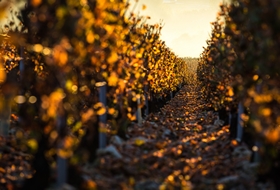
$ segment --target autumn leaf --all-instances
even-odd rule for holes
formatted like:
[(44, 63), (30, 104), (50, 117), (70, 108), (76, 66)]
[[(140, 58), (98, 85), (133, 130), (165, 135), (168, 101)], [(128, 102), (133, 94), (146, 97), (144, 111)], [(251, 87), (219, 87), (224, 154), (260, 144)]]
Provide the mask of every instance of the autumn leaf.
[(142, 5), (142, 10), (144, 10), (148, 7), (146, 5)]
[(118, 59), (118, 54), (116, 52), (112, 52), (110, 56), (107, 60), (108, 63), (111, 64), (115, 63)]
[(111, 86), (117, 86), (117, 85), (119, 81), (119, 79), (117, 73), (113, 72), (111, 72), (109, 77), (108, 80), (108, 85)]
[[(107, 110), (106, 109), (105, 105), (103, 103), (99, 102), (97, 103), (93, 106), (96, 111), (97, 116), (98, 115), (102, 115), (105, 114)], [(91, 110), (90, 112), (92, 112)]]
[(38, 144), (36, 139), (29, 139), (27, 142), (28, 147), (30, 147), (32, 151), (35, 151), (33, 152), (37, 151), (38, 147)]
[(134, 142), (136, 144), (134, 145), (140, 146), (146, 143), (146, 141), (144, 139), (140, 138), (136, 138)]
[(95, 38), (95, 37), (92, 31), (89, 31), (87, 34), (86, 39), (88, 43), (92, 44), (94, 42)]
[(58, 64), (60, 66), (65, 66), (68, 60), (68, 53), (59, 45), (55, 47), (53, 51), (53, 55), (54, 59)]

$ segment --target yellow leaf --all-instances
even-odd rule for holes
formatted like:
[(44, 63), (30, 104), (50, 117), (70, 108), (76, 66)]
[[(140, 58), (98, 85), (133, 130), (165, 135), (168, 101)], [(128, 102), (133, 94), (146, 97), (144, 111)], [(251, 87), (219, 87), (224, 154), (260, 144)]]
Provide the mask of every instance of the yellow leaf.
[(66, 158), (64, 159), (69, 158), (73, 155), (73, 152), (70, 150), (63, 149), (59, 149), (57, 153), (58, 156), (62, 158)]
[(268, 94), (267, 95), (263, 94), (261, 95), (255, 95), (254, 97), (254, 101), (257, 103), (271, 102), (273, 98), (272, 95)]
[(135, 138), (135, 142), (134, 140), (135, 145), (140, 146), (144, 144), (145, 144), (145, 140), (143, 139), (137, 138), (136, 140)]
[(60, 66), (64, 66), (67, 63), (68, 59), (68, 55), (66, 51), (60, 46), (56, 46), (54, 49), (53, 54), (54, 59)]
[(138, 72), (135, 73), (135, 77), (136, 79), (140, 78), (141, 74)]
[(104, 107), (100, 108), (97, 112), (97, 115), (102, 115), (106, 113), (106, 109)]
[(87, 189), (92, 190), (97, 190), (97, 185), (94, 181), (90, 180), (89, 179), (86, 183), (86, 185), (85, 185)]
[(67, 149), (72, 147), (74, 143), (74, 139), (72, 137), (68, 136), (67, 136), (64, 141), (64, 148), (66, 148)]
[(67, 63), (68, 59), (68, 55), (66, 51), (62, 51), (59, 56), (59, 61), (60, 65), (65, 65)]
[(234, 23), (230, 25), (230, 28), (234, 31), (235, 31), (237, 26), (236, 27), (236, 23), (235, 25)]
[(97, 115), (102, 115), (106, 113), (106, 109), (104, 105), (102, 104), (104, 103), (99, 102), (97, 103), (93, 106), (95, 110), (96, 108), (97, 110), (96, 114), (97, 112)]
[(104, 27), (108, 34), (111, 35), (114, 31), (114, 27), (111, 25), (105, 25)]
[(202, 141), (203, 142), (207, 143), (209, 141), (205, 138), (203, 138)]
[(204, 176), (208, 174), (208, 170), (204, 170), (200, 173)]
[(101, 9), (105, 9), (106, 7), (106, 5), (107, 1), (97, 1), (97, 6)]
[(114, 72), (112, 72), (108, 79), (108, 85), (111, 86), (117, 86), (119, 80), (118, 75)]
[(44, 98), (42, 107), (46, 109), (47, 109), (47, 113), (49, 117), (51, 117), (55, 118), (57, 114), (59, 104), (65, 96), (65, 95), (62, 89), (59, 89), (51, 93), (49, 97)]
[(265, 134), (267, 141), (272, 142), (270, 143), (275, 143), (279, 142), (280, 136), (280, 131), (277, 127), (276, 129), (271, 129), (265, 132)]
[(230, 96), (234, 96), (233, 88), (232, 87), (228, 87), (228, 95)]
[(6, 173), (6, 170), (4, 168), (0, 167), (0, 173)]
[(169, 175), (167, 178), (169, 182), (173, 182), (174, 180), (174, 176), (173, 175)]
[(218, 189), (216, 190), (224, 190), (225, 186), (222, 184), (217, 184), (216, 188)]
[(142, 54), (141, 53), (137, 53), (136, 56), (136, 58), (142, 58)]
[(93, 43), (95, 39), (94, 35), (92, 31), (91, 31), (89, 32), (88, 33), (86, 39), (88, 43), (92, 44)]
[(119, 83), (118, 84), (121, 91), (125, 91), (124, 90), (126, 86), (127, 81), (123, 80), (119, 80)]
[(108, 73), (106, 72), (102, 72), (102, 75), (104, 79), (107, 79), (108, 77)]
[(83, 113), (81, 117), (82, 117), (82, 122), (86, 122), (90, 120), (93, 116), (94, 114), (94, 110), (93, 109), (89, 109), (84, 113)]
[(147, 80), (149, 81), (153, 79), (154, 77), (150, 74), (149, 73)]
[(36, 52), (42, 52), (43, 50), (43, 46), (40, 44), (36, 44), (33, 46), (33, 50)]
[[(77, 122), (73, 128), (72, 127), (72, 132), (75, 132), (79, 130), (79, 128), (80, 130), (82, 126), (82, 122)], [(82, 121), (83, 119), (83, 114), (82, 116)]]
[(262, 109), (261, 110), (261, 114), (266, 117), (271, 115), (271, 109), (269, 108), (264, 108)]
[(128, 113), (127, 116), (131, 121), (135, 121), (136, 120), (136, 116), (131, 114), (132, 113)]
[(66, 9), (63, 7), (58, 7), (56, 10), (56, 15), (58, 19), (62, 19), (66, 13)]
[(118, 54), (116, 52), (112, 52), (110, 56), (107, 60), (108, 63), (111, 64), (115, 63), (118, 59)]
[(253, 78), (254, 81), (256, 81), (260, 78), (259, 77), (258, 75), (254, 75)]
[(135, 182), (135, 179), (133, 177), (129, 177), (129, 184), (132, 186), (134, 186)]
[(33, 150), (31, 151), (36, 151), (38, 147), (38, 144), (36, 140), (34, 139), (29, 139), (27, 142), (28, 147), (29, 147)]
[(65, 84), (65, 88), (69, 91), (71, 91), (73, 84), (72, 80), (67, 80)]
[(142, 10), (145, 10), (147, 8), (146, 5), (142, 5)]
[(109, 114), (111, 115), (115, 114), (116, 110), (113, 108), (109, 108), (108, 111)]

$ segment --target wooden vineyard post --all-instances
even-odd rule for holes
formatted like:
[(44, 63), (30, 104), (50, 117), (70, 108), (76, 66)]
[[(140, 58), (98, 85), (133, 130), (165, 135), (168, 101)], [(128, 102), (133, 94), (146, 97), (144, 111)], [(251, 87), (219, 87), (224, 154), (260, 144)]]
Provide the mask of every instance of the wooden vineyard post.
[(24, 53), (24, 49), (21, 45), (20, 50), (20, 52), (21, 58), (19, 66), (20, 74), (20, 80), (24, 80), (23, 79), (24, 74), (23, 74), (25, 69), (24, 60), (23, 59)]
[(63, 111), (62, 105), (60, 105), (60, 110), (58, 110), (57, 123), (57, 129), (59, 137), (58, 142), (58, 146), (57, 163), (57, 187), (60, 188), (67, 183), (67, 158), (61, 155), (60, 154), (60, 150), (63, 150), (64, 148), (65, 135), (66, 127), (66, 119), (64, 114)]
[(237, 135), (236, 140), (240, 142), (241, 142), (243, 134), (243, 124), (241, 116), (244, 112), (244, 108), (242, 103), (240, 102), (239, 101), (238, 108), (238, 113), (237, 128)]
[(0, 98), (0, 135), (7, 137), (9, 134), (10, 124), (11, 110), (12, 102), (14, 98), (17, 91), (17, 71), (13, 68), (7, 75), (4, 66), (1, 62), (0, 64), (0, 83), (1, 87)]
[[(25, 70), (24, 57), (23, 58), (24, 54), (24, 48), (25, 47), (21, 46), (19, 52), (20, 50), (21, 61), (20, 59), (19, 66), (20, 80), (19, 85), (20, 83), (19, 91), (19, 95), (22, 97), (24, 97), (24, 87), (21, 85), (25, 85), (23, 84), (24, 82), (24, 74)], [(22, 104), (19, 104), (18, 107), (20, 110), (22, 106)], [(19, 120), (24, 119), (22, 118), (21, 118), (20, 114), (19, 116)]]
[(145, 107), (146, 105), (145, 110), (145, 117), (147, 117), (149, 113), (149, 102), (148, 104), (149, 98), (148, 89), (148, 85), (145, 85), (144, 89), (145, 101)]
[(252, 147), (253, 155), (253, 162), (255, 163), (259, 163), (261, 161), (261, 157), (260, 156), (259, 151), (262, 145), (261, 144), (259, 141), (255, 141), (255, 145)]
[(67, 180), (67, 161), (66, 159), (59, 156), (57, 158), (57, 187), (60, 188), (65, 184), (66, 184)]
[(228, 117), (229, 125), (231, 125), (231, 121), (232, 117), (231, 111), (229, 111)]
[(137, 98), (137, 119), (139, 126), (142, 122), (142, 118), (141, 105), (141, 97), (138, 93)]
[[(252, 148), (253, 154), (253, 162), (255, 163), (259, 163), (261, 161), (261, 157), (259, 152), (262, 145), (262, 143), (260, 141), (256, 140), (255, 139), (255, 144)], [(259, 95), (260, 94), (262, 89), (262, 85), (261, 84), (257, 84), (256, 87), (256, 91)]]
[[(99, 148), (105, 148), (107, 143), (106, 142), (106, 130), (107, 114), (107, 110), (104, 114), (100, 115), (99, 116)], [(99, 82), (95, 84), (98, 89), (99, 95), (99, 102), (101, 102), (105, 108), (106, 110), (106, 99), (107, 87), (107, 83), (105, 82)]]
[[(237, 139), (237, 133), (238, 117), (238, 108), (236, 108), (235, 104), (230, 108), (229, 113), (229, 117), (230, 133), (230, 137), (234, 139)], [(228, 96), (229, 100), (233, 100), (233, 96)]]
[(8, 137), (9, 133), (10, 124), (11, 106), (12, 96), (11, 94), (7, 94), (1, 93), (0, 98), (1, 105), (0, 106), (0, 135), (4, 137)]

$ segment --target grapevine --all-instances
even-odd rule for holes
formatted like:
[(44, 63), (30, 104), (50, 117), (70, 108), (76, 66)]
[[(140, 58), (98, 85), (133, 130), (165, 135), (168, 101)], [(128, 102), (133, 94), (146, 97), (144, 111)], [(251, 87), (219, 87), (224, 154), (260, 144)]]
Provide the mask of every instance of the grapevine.
[[(31, 1), (21, 12), (20, 22), (22, 29), (18, 30), (6, 30), (1, 39), (1, 57), (4, 61), (2, 66), (6, 72), (1, 71), (2, 93), (6, 93), (5, 85), (13, 84), (17, 90), (13, 92), (13, 97), (18, 97), (17, 104), (13, 106), (14, 122), (28, 134), (24, 150), (28, 150), (33, 153), (38, 151), (49, 165), (55, 167), (55, 155), (63, 159), (68, 159), (70, 164), (82, 163), (93, 160), (98, 147), (97, 136), (100, 129), (99, 116), (108, 114), (108, 122), (102, 132), (111, 135), (125, 133), (129, 125), (136, 120), (137, 99), (140, 99), (142, 108), (147, 97), (165, 96), (176, 90), (180, 84), (186, 83), (186, 77), (188, 70), (184, 60), (173, 53), (160, 38), (162, 24), (146, 24), (148, 17), (139, 16), (129, 11), (129, 3), (123, 0), (111, 1), (70, 1)], [(107, 105), (102, 104), (98, 98), (99, 86), (107, 84), (107, 91), (106, 95)], [(15, 79), (13, 83), (9, 82), (11, 78)], [(11, 77), (12, 72), (16, 78)], [(20, 65), (24, 66), (22, 71)]]

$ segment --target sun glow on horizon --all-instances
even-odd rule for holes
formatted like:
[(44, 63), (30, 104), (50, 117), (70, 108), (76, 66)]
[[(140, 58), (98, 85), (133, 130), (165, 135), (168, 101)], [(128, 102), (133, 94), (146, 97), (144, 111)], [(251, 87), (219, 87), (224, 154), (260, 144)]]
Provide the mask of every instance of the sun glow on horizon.
[[(215, 21), (217, 14), (219, 10), (219, 4), (224, 0), (198, 0), (194, 1), (184, 0), (139, 0), (137, 6), (136, 13), (140, 12), (140, 15), (150, 16), (151, 18), (149, 22), (152, 23), (157, 23), (161, 22), (165, 25), (162, 30), (161, 35), (162, 40), (166, 42), (167, 46), (174, 51), (174, 53), (181, 57), (199, 57), (203, 50), (203, 47), (206, 47), (206, 40), (210, 38), (211, 30), (211, 26), (210, 22)], [(147, 7), (146, 10), (142, 11), (139, 9), (144, 3)]]

